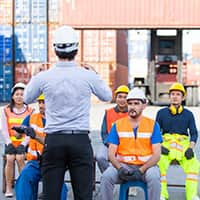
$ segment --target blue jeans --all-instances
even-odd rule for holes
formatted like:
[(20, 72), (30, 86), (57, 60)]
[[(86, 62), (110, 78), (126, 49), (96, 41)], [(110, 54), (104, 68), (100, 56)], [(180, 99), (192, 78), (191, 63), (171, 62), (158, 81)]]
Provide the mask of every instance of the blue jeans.
[[(39, 182), (41, 179), (41, 169), (39, 164), (38, 161), (32, 160), (27, 163), (21, 172), (16, 182), (15, 188), (16, 194), (16, 200), (37, 200), (38, 196), (38, 186)], [(61, 200), (66, 200), (67, 196), (67, 188), (66, 184), (63, 184), (61, 196)]]

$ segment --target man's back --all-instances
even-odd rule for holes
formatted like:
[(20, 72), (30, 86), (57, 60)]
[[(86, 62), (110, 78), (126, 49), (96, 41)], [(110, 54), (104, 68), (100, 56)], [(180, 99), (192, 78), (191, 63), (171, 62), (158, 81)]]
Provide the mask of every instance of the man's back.
[[(43, 92), (45, 96), (46, 114), (47, 123), (45, 128), (45, 132), (49, 133), (61, 130), (89, 130), (89, 118), (90, 98), (92, 93), (96, 95), (102, 100), (109, 100), (111, 96), (110, 92), (98, 75), (93, 71), (84, 69), (80, 67), (74, 62), (59, 62), (53, 68), (47, 71), (38, 74), (37, 79), (34, 83), (38, 84), (39, 87)], [(33, 88), (27, 88), (31, 90)]]

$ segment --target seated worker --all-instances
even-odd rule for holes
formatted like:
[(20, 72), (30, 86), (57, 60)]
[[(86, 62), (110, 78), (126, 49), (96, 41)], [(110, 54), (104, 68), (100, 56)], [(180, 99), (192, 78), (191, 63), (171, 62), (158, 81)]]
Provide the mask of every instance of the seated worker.
[(114, 107), (106, 110), (104, 116), (101, 128), (101, 132), (102, 144), (98, 150), (96, 154), (96, 158), (98, 166), (102, 174), (106, 169), (107, 169), (109, 165), (108, 156), (108, 144), (106, 143), (106, 139), (109, 133), (113, 123), (118, 119), (119, 119), (128, 115), (127, 112), (127, 103), (126, 98), (129, 91), (129, 89), (127, 86), (123, 85), (120, 85), (115, 91), (115, 101), (117, 105)]
[(194, 154), (194, 148), (197, 141), (198, 136), (198, 132), (196, 126), (194, 117), (192, 113), (187, 109), (182, 106), (182, 102), (185, 100), (186, 92), (182, 84), (178, 83), (174, 83), (169, 90), (170, 106), (163, 108), (157, 112), (156, 120), (160, 126), (163, 138), (162, 149), (162, 153), (159, 165), (161, 173), (161, 199), (164, 200), (169, 198), (167, 189), (167, 185), (166, 174), (169, 166), (172, 160), (178, 161), (180, 165), (183, 169), (186, 175), (186, 200), (197, 200), (200, 198), (197, 196), (198, 180), (198, 176), (200, 165)]
[(101, 177), (100, 190), (101, 200), (109, 200), (114, 199), (113, 194), (114, 184), (125, 182), (131, 180), (135, 181), (138, 180), (142, 180), (147, 183), (148, 191), (148, 200), (160, 200), (160, 172), (159, 167), (156, 165), (160, 158), (162, 137), (160, 131), (158, 123), (153, 120), (142, 115), (142, 113), (145, 108), (147, 104), (147, 99), (141, 89), (135, 88), (129, 92), (127, 97), (128, 111), (128, 116), (118, 120), (114, 123), (108, 136), (107, 141), (109, 144), (109, 151), (108, 153), (110, 162), (112, 163), (104, 172)]
[[(39, 182), (41, 179), (41, 175), (40, 160), (43, 149), (45, 134), (43, 131), (45, 124), (46, 121), (45, 116), (45, 110), (44, 95), (40, 95), (37, 100), (38, 101), (39, 109), (39, 113), (32, 114), (26, 117), (23, 122), (22, 125), (24, 126), (17, 127), (13, 127), (13, 129), (17, 131), (19, 133), (25, 133), (28, 137), (29, 135), (30, 139), (28, 149), (28, 153), (26, 154), (26, 158), (28, 162), (23, 169), (20, 174), (16, 182), (15, 190), (16, 192), (16, 200), (37, 200), (38, 192), (38, 186)], [(61, 200), (66, 200), (67, 196), (67, 188), (65, 184), (63, 184), (63, 186), (61, 196)]]

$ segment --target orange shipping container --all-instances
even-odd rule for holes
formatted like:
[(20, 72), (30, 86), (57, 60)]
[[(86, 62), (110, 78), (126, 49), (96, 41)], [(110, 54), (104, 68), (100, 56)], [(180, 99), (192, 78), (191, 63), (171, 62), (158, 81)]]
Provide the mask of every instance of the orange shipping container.
[(13, 1), (11, 0), (0, 0), (0, 22), (1, 26), (3, 24), (12, 24), (13, 22)]
[(84, 30), (83, 33), (83, 59), (84, 61), (95, 62), (115, 62), (116, 60), (116, 31), (114, 30)]
[(187, 27), (190, 28), (200, 28), (200, 14), (199, 10), (200, 6), (200, 0), (123, 0), (80, 0), (61, 0), (62, 4), (60, 15), (60, 24), (68, 24), (74, 26), (78, 28), (176, 28), (174, 27), (181, 28)]
[(37, 71), (42, 71), (47, 69), (51, 67), (50, 66), (49, 63), (19, 63), (15, 64), (15, 73), (14, 71), (15, 77), (14, 76), (15, 83), (19, 82), (28, 83), (32, 76), (36, 71), (39, 72)]

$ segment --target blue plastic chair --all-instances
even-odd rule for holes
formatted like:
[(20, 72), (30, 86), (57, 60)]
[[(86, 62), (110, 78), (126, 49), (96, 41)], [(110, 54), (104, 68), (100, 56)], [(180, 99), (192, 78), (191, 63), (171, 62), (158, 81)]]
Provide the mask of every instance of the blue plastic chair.
[(148, 196), (147, 185), (145, 182), (141, 181), (129, 181), (124, 183), (123, 182), (120, 186), (119, 199), (120, 200), (128, 200), (129, 187), (140, 187), (142, 188), (144, 192), (145, 200), (148, 200)]

